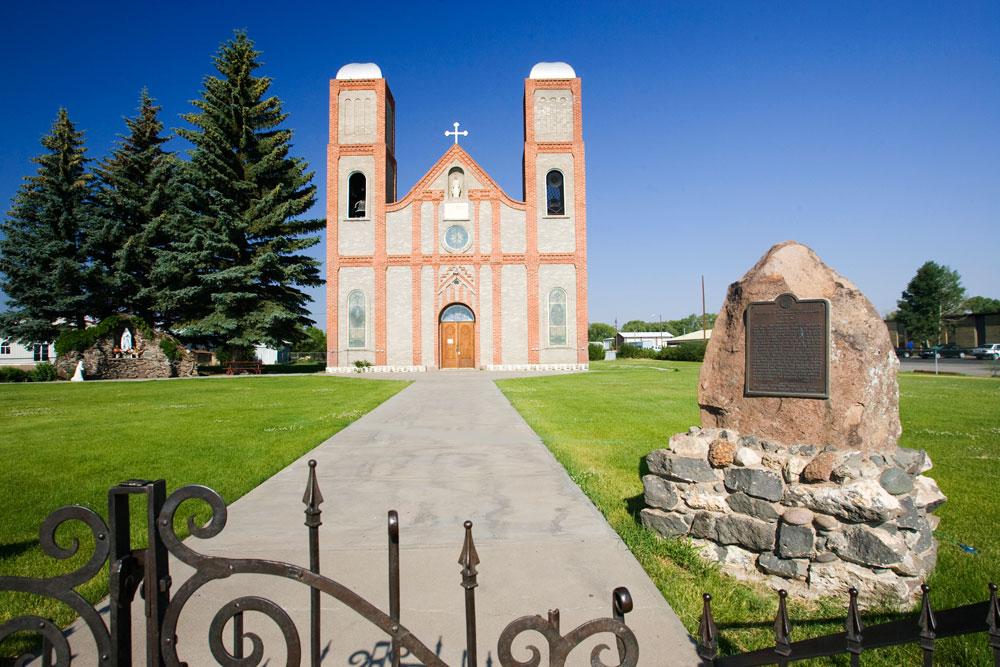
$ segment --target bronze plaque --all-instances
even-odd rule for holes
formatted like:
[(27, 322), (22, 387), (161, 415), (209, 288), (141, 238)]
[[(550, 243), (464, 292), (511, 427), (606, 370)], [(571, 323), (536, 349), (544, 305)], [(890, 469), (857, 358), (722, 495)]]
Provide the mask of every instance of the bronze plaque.
[(747, 307), (745, 319), (745, 346), (746, 352), (745, 395), (829, 399), (829, 301), (822, 299), (798, 300), (794, 295), (786, 293), (769, 302), (753, 302)]

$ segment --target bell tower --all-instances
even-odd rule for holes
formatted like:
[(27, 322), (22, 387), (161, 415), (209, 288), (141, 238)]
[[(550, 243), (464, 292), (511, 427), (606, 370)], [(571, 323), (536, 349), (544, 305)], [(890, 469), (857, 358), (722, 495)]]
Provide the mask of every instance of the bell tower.
[(370, 268), (368, 275), (359, 277), (365, 284), (360, 295), (367, 303), (365, 312), (373, 316), (363, 325), (371, 331), (361, 337), (365, 342), (354, 358), (370, 357), (370, 361), (378, 365), (385, 363), (385, 307), (384, 298), (387, 261), (385, 237), (385, 209), (396, 197), (396, 180), (394, 100), (379, 67), (373, 63), (354, 63), (342, 66), (330, 84), (329, 135), (327, 162), (327, 366), (339, 366), (347, 346), (347, 294), (342, 294), (341, 273), (344, 266)]
[(529, 364), (547, 363), (546, 354), (554, 355), (557, 341), (547, 333), (556, 315), (550, 304), (551, 294), (550, 286), (571, 280), (575, 283), (564, 305), (568, 330), (561, 354), (573, 347), (577, 363), (587, 364), (587, 331), (588, 319), (587, 296), (585, 167), (581, 104), (581, 80), (570, 65), (562, 62), (542, 62), (534, 66), (525, 82), (524, 105), (524, 157), (523, 186), (526, 205), (526, 259), (528, 274), (528, 346)]

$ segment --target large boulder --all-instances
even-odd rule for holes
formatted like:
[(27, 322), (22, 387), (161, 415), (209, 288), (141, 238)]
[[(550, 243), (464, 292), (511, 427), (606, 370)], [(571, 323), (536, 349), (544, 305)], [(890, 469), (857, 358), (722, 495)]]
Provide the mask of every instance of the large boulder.
[[(876, 310), (855, 285), (822, 262), (811, 249), (792, 240), (775, 246), (739, 281), (731, 285), (715, 326), (701, 371), (699, 393), (703, 428), (726, 428), (785, 443), (807, 442), (866, 451), (888, 451), (894, 448), (901, 431), (898, 415), (897, 362), (887, 328)], [(828, 299), (830, 306), (829, 399), (744, 396), (746, 354), (744, 317), (748, 304), (757, 301), (772, 301), (788, 292), (800, 299)]]

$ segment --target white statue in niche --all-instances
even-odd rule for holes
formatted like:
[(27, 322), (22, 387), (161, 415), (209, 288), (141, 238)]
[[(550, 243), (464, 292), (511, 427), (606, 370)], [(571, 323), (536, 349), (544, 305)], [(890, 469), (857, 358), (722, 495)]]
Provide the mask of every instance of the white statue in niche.
[(122, 352), (128, 352), (132, 350), (134, 346), (133, 343), (133, 337), (131, 333), (127, 327), (123, 332), (120, 343), (120, 348)]
[(84, 363), (81, 359), (77, 364), (74, 375), (71, 377), (70, 381), (75, 382), (81, 382), (85, 380), (83, 373), (84, 369)]
[(460, 172), (456, 172), (451, 175), (450, 184), (450, 192), (452, 198), (457, 199), (461, 197), (463, 189), (462, 176)]

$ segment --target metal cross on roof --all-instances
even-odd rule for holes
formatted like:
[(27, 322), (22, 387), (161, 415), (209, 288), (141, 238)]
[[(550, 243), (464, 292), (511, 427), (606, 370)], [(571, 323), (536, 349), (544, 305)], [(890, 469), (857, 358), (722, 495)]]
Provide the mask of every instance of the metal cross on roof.
[(458, 131), (460, 123), (458, 122), (453, 122), (454, 131), (445, 131), (444, 134), (446, 137), (450, 136), (454, 136), (454, 142), (457, 146), (459, 136), (468, 136), (469, 134), (468, 130)]

